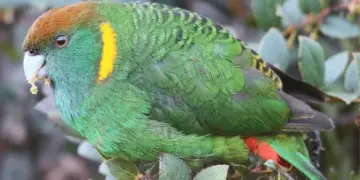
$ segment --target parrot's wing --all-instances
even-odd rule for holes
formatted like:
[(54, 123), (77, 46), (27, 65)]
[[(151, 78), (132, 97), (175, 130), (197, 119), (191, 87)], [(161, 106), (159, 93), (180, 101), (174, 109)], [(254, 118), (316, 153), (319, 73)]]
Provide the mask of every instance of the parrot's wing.
[[(334, 123), (331, 118), (323, 113), (314, 110), (307, 104), (303, 101), (302, 97), (306, 97), (306, 100), (310, 99), (323, 102), (328, 98), (326, 94), (312, 85), (296, 79), (288, 75), (279, 69), (264, 60), (254, 51), (244, 46), (243, 45), (244, 51), (241, 56), (235, 58), (235, 63), (243, 69), (245, 74), (245, 83), (248, 82), (247, 84), (249, 93), (254, 92), (261, 92), (261, 89), (265, 90), (264, 88), (268, 87), (267, 91), (275, 91), (272, 89), (274, 85), (277, 86), (276, 93), (281, 99), (286, 101), (288, 107), (291, 111), (291, 114), (286, 125), (281, 129), (284, 131), (300, 131), (323, 130), (329, 130), (334, 128)], [(262, 79), (267, 80), (271, 79), (270, 86), (258, 85), (258, 83), (250, 83), (253, 81), (257, 81), (257, 79)], [(293, 95), (300, 98), (300, 99), (295, 98)], [(246, 73), (250, 71), (252, 73)]]
[(321, 172), (318, 170), (316, 168), (311, 162), (308, 156), (308, 154), (306, 150), (306, 147), (302, 139), (300, 137), (302, 136), (294, 137), (296, 136), (284, 137), (286, 136), (281, 137), (277, 136), (273, 140), (269, 141), (267, 141), (275, 150), (280, 156), (307, 176), (309, 179), (314, 180), (326, 180), (327, 178), (323, 176)]
[[(189, 49), (187, 53), (170, 52), (162, 61), (155, 64), (147, 69), (146, 76), (149, 82), (158, 88), (150, 88), (153, 92), (152, 97), (156, 99), (153, 104), (152, 113), (152, 118), (169, 123), (180, 130), (190, 133), (198, 132), (202, 134), (237, 135), (252, 135), (262, 133), (269, 133), (281, 130), (288, 131), (297, 131), (328, 130), (334, 127), (332, 120), (324, 114), (315, 111), (303, 102), (287, 94), (280, 89), (276, 87), (276, 81), (265, 73), (252, 66), (250, 67), (242, 66), (224, 59), (194, 53), (195, 49)], [(194, 59), (189, 56), (197, 56), (200, 58)]]
[[(281, 100), (285, 101), (287, 106), (290, 110), (290, 114), (285, 126), (283, 126), (282, 131), (299, 131), (322, 130), (328, 130), (334, 128), (334, 124), (331, 118), (324, 114), (320, 112), (314, 110), (308, 105), (302, 101), (286, 93), (279, 89), (275, 90), (271, 88), (273, 84), (266, 75), (257, 70), (252, 69), (244, 70), (245, 80), (245, 84), (246, 88), (244, 91), (245, 93), (250, 95), (255, 92), (259, 93), (263, 92), (267, 87), (269, 91), (275, 91), (275, 93)], [(258, 82), (256, 82), (263, 78), (263, 82), (266, 82), (272, 85), (267, 86)], [(268, 104), (266, 109), (271, 109), (272, 104)], [(244, 99), (237, 98), (236, 100), (240, 101)], [(232, 97), (241, 96), (238, 94)], [(276, 109), (274, 109), (274, 113), (276, 113)], [(256, 98), (256, 95), (253, 96)]]
[[(228, 31), (211, 20), (198, 14), (176, 8), (156, 8), (157, 5), (147, 5), (145, 9), (149, 9), (152, 13), (144, 13), (148, 16), (153, 16), (157, 20), (157, 14), (161, 14), (163, 21), (169, 23), (152, 23), (151, 28), (159, 29), (159, 32), (155, 31), (151, 34), (155, 38), (150, 38), (148, 44), (161, 45), (157, 47), (150, 46), (152, 62), (146, 61), (139, 73), (133, 73), (134, 82), (150, 94), (152, 100), (152, 109), (150, 114), (151, 118), (166, 122), (187, 133), (230, 135), (249, 135), (274, 132), (284, 129), (288, 131), (332, 129), (333, 125), (329, 119), (315, 112), (305, 104), (284, 94), (281, 89), (282, 85), (281, 80), (268, 64), (264, 61), (253, 51), (247, 48)], [(159, 41), (166, 38), (166, 42)]]

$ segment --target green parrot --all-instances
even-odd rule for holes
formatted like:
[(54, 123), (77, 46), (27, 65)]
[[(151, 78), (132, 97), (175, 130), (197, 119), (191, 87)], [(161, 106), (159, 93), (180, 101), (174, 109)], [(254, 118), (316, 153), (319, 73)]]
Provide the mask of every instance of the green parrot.
[[(182, 9), (155, 3), (120, 3), (87, 1), (50, 10), (41, 15), (30, 28), (24, 42), (24, 70), (27, 81), (34, 86), (35, 82), (44, 80), (55, 88), (55, 100), (64, 120), (90, 142), (105, 159), (120, 159), (125, 165), (141, 161), (153, 161), (158, 159), (160, 153), (164, 152), (176, 155), (183, 159), (206, 158), (241, 164), (249, 161), (250, 154), (261, 157), (264, 161), (274, 162), (276, 166), (293, 165), (311, 179), (325, 179), (310, 162), (304, 144), (299, 142), (303, 133), (314, 130), (324, 131), (334, 128), (334, 122), (327, 116), (310, 108), (307, 104), (282, 91), (282, 81), (275, 71), (280, 71), (263, 60), (227, 30), (210, 19)], [(271, 156), (264, 155), (270, 148)], [(268, 145), (262, 150), (263, 143)]]

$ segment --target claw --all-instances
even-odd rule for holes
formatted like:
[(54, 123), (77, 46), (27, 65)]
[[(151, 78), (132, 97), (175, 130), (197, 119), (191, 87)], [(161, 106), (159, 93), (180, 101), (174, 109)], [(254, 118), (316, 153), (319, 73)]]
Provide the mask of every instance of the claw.
[(276, 163), (272, 160), (268, 160), (263, 164), (268, 168), (274, 170), (278, 169), (277, 168), (277, 167)]

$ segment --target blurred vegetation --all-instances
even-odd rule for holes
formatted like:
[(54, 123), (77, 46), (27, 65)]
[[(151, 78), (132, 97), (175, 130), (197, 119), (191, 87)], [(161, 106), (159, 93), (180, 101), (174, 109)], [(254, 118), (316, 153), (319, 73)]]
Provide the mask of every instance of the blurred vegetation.
[[(243, 40), (269, 62), (275, 65), (292, 76), (312, 84), (332, 96), (326, 103), (320, 102), (310, 102), (314, 107), (327, 113), (333, 117), (338, 125), (335, 131), (321, 134), (323, 142), (319, 166), (324, 175), (330, 179), (360, 179), (360, 71), (360, 0), (155, 0), (154, 1), (180, 7), (197, 12), (212, 19), (230, 30), (234, 35)], [(96, 151), (89, 144), (63, 124), (58, 111), (54, 103), (51, 89), (44, 87), (42, 93), (36, 96), (31, 95), (23, 74), (21, 58), (22, 54), (21, 44), (28, 28), (38, 15), (50, 8), (76, 3), (81, 0), (40, 0), (36, 1), (26, 0), (0, 0), (0, 144), (0, 180), (27, 179), (45, 179), (49, 180), (76, 179), (104, 179), (103, 174), (108, 179), (113, 179), (108, 168), (102, 161)], [(160, 179), (164, 179), (168, 176), (178, 179), (189, 179), (190, 172), (186, 164), (171, 155), (165, 154), (160, 157)], [(199, 180), (208, 179), (212, 173), (219, 174), (218, 179), (224, 179), (229, 166), (219, 165), (202, 170), (194, 179)], [(116, 0), (123, 2), (130, 2), (130, 0)]]

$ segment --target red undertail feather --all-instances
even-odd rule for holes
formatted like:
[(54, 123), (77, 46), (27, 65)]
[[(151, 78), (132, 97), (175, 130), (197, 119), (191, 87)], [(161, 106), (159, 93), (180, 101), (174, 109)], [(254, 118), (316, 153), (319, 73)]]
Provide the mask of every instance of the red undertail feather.
[(244, 138), (245, 142), (249, 149), (251, 153), (258, 156), (265, 161), (269, 160), (273, 160), (276, 164), (277, 166), (281, 165), (281, 166), (289, 168), (291, 166), (287, 161), (280, 157), (278, 153), (271, 147), (271, 145), (265, 142), (263, 142), (259, 140), (254, 137), (246, 137), (248, 138)]

